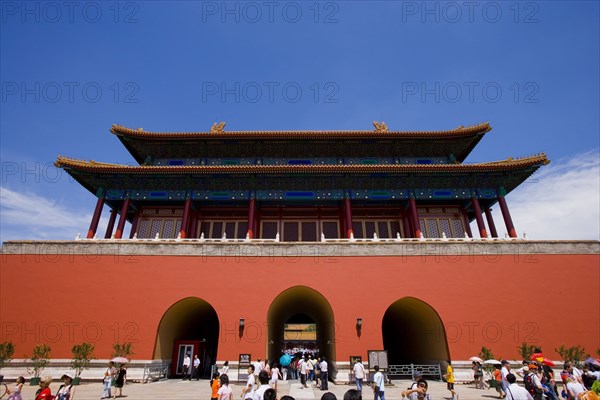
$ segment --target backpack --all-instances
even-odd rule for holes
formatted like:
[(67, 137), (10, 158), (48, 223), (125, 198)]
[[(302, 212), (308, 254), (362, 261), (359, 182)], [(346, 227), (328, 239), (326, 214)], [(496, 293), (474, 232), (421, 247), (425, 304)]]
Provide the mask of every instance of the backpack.
[(525, 389), (533, 396), (541, 392), (535, 385), (533, 381), (533, 376), (530, 372), (524, 376), (523, 381), (524, 381)]

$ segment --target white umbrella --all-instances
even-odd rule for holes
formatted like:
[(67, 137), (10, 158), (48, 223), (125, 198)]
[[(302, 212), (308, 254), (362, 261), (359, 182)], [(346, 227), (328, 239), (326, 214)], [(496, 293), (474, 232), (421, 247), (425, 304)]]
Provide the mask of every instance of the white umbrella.
[(499, 365), (501, 364), (501, 362), (493, 359), (488, 360), (484, 361), (484, 364), (488, 364)]
[(474, 356), (470, 358), (469, 357), (469, 361), (477, 362), (481, 363), (484, 361), (481, 358)]
[(109, 361), (111, 361), (117, 363), (123, 364), (124, 363), (129, 363), (129, 360), (127, 358), (123, 357), (114, 357), (114, 358)]

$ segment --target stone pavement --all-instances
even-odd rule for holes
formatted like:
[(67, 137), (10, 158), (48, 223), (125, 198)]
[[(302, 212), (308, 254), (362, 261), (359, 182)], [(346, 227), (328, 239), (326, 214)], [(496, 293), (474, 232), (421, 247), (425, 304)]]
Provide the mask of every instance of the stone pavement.
[[(127, 383), (123, 391), (126, 396), (121, 400), (209, 400), (211, 393), (208, 380), (192, 381), (183, 381), (176, 379), (144, 384), (138, 383)], [(289, 394), (297, 400), (319, 400), (324, 392), (314, 387), (302, 390), (298, 381), (291, 381), (283, 382), (279, 381), (279, 397)], [(494, 389), (486, 390), (477, 390), (471, 385), (456, 385), (460, 400), (493, 399), (498, 397)], [(101, 398), (102, 392), (102, 384), (98, 382), (84, 383), (76, 388), (74, 400), (97, 400)], [(386, 400), (401, 400), (400, 392), (410, 386), (411, 380), (394, 380), (392, 387), (386, 387), (385, 396)], [(450, 399), (450, 394), (444, 382), (428, 381), (432, 400)], [(352, 385), (336, 385), (329, 383), (329, 391), (335, 394), (339, 400), (343, 400), (343, 395), (349, 389), (356, 387)], [(36, 387), (25, 386), (23, 390), (23, 400), (34, 400)], [(242, 385), (233, 383), (234, 400), (240, 399)], [(371, 388), (366, 385), (363, 389), (363, 399), (371, 400), (373, 396)], [(53, 395), (61, 384), (55, 380), (51, 386)], [(15, 386), (12, 382), (8, 384), (9, 388)]]

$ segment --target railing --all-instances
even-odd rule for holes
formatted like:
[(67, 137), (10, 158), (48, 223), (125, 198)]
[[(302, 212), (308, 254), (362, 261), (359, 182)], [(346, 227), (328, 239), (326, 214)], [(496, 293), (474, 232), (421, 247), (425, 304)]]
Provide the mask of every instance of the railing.
[(167, 379), (170, 366), (170, 363), (162, 362), (160, 363), (154, 363), (144, 364), (144, 369), (142, 383), (146, 383), (151, 382), (158, 380)]
[(408, 364), (404, 365), (389, 365), (387, 372), (388, 376), (406, 376), (413, 377), (415, 372), (419, 372), (423, 376), (434, 376), (442, 380), (442, 374), (441, 369), (439, 364)]

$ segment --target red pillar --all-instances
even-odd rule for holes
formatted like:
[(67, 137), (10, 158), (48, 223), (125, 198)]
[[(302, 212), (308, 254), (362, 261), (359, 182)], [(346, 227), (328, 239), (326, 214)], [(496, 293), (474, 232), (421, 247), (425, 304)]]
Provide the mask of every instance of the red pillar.
[(117, 210), (112, 208), (109, 219), (104, 238), (106, 239), (110, 239), (112, 235), (117, 214)]
[(470, 226), (470, 222), (467, 214), (465, 209), (462, 209), (462, 213), (464, 221), (465, 227), (465, 231), (470, 238), (474, 237), (473, 236)]
[(137, 232), (138, 227), (141, 216), (141, 213), (139, 209), (135, 214), (129, 238), (132, 239)]
[(413, 225), (414, 237), (416, 238), (420, 238), (421, 234), (421, 230), (417, 211), (416, 202), (414, 198), (409, 198), (409, 205), (411, 217)]
[(104, 202), (104, 198), (102, 198), (104, 197), (98, 198), (94, 213), (91, 221), (89, 229), (87, 234), (87, 238), (89, 239), (93, 238), (96, 233), (102, 210)]
[(180, 231), (180, 235), (182, 239), (187, 237), (188, 228), (191, 205), (191, 199), (186, 199), (184, 206), (184, 210), (183, 213), (181, 226)]
[(476, 196), (473, 196), (471, 200), (475, 215), (476, 220), (480, 235), (481, 238), (487, 238), (487, 233), (484, 222), (482, 216), (482, 212), (480, 207), (479, 202)]
[(190, 219), (190, 226), (189, 231), (187, 237), (190, 238), (196, 238), (196, 234), (198, 218), (196, 214), (197, 213), (191, 212)]
[(124, 201), (120, 212), (120, 216), (115, 236), (116, 239), (121, 239), (127, 217), (128, 210), (130, 202), (130, 198), (128, 196)]
[(346, 229), (346, 238), (350, 239), (353, 234), (352, 213), (351, 206), (351, 202), (349, 197), (345, 197), (344, 200), (345, 221)]
[(347, 227), (346, 229), (345, 214), (345, 207), (344, 202), (340, 202), (339, 213), (339, 221), (340, 231), (338, 234), (342, 237), (344, 237)]
[(498, 197), (498, 202), (500, 206), (503, 217), (508, 233), (511, 238), (517, 238), (517, 234), (512, 221), (507, 205), (505, 201), (504, 196), (500, 195)]
[(250, 239), (254, 239), (255, 219), (255, 198), (251, 198), (249, 201), (248, 210), (248, 234)]
[(485, 213), (487, 221), (490, 231), (490, 233), (493, 238), (497, 238), (498, 236), (497, 232), (490, 208), (485, 208)]

